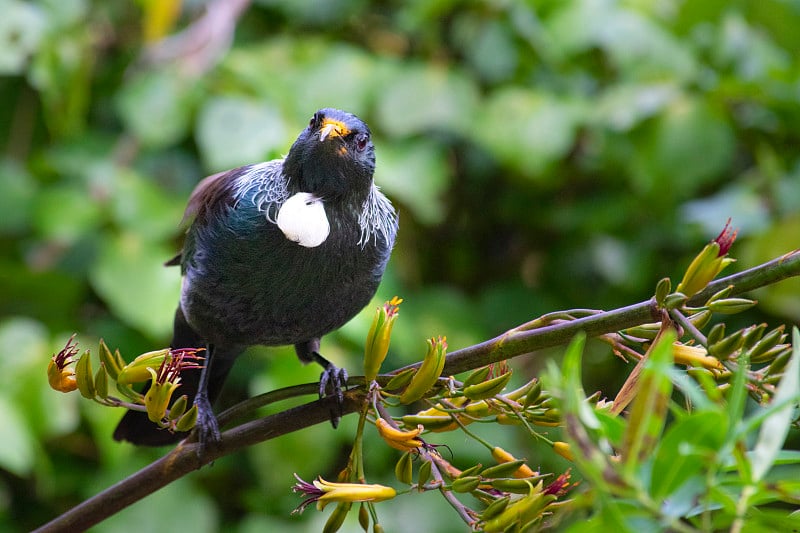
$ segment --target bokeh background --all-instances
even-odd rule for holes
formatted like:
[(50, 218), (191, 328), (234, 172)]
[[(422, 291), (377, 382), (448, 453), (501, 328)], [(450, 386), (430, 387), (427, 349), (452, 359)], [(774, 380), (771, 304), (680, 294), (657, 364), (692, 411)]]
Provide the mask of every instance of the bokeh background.
[[(28, 530), (125, 477), (160, 454), (113, 442), (109, 435), (122, 413), (47, 389), (47, 359), (76, 331), (82, 347), (94, 350), (100, 337), (129, 357), (166, 345), (179, 287), (179, 271), (161, 266), (180, 248), (182, 211), (192, 187), (206, 174), (283, 155), (316, 108), (332, 106), (352, 111), (371, 124), (377, 149), (376, 181), (402, 212), (399, 240), (375, 305), (395, 294), (405, 297), (386, 368), (420, 359), (426, 336), (447, 335), (451, 348), (468, 346), (544, 313), (573, 307), (609, 309), (648, 298), (661, 276), (679, 277), (692, 256), (732, 218), (740, 236), (731, 252), (741, 270), (795, 249), (800, 237), (800, 2), (789, 0), (502, 0), (328, 1), (256, 0), (106, 2), (99, 0), (0, 0), (0, 449), (0, 530)], [(148, 498), (96, 528), (100, 531), (319, 531), (328, 513), (288, 516), (300, 500), (290, 492), (292, 474), (332, 476), (342, 466), (355, 428), (347, 419), (337, 432), (321, 425), (227, 457)], [(318, 378), (318, 369), (301, 367), (289, 349), (260, 349), (239, 360), (222, 402)], [(409, 495), (378, 508), (387, 531), (464, 531), (456, 515), (435, 495)], [(800, 283), (789, 280), (756, 295), (762, 305), (742, 319), (775, 324), (800, 321)], [(324, 355), (358, 373), (362, 343), (374, 306), (322, 342)], [(589, 345), (586, 388), (613, 396), (626, 370), (604, 347)], [(563, 471), (568, 465), (511, 429), (487, 437), (548, 470)], [(371, 439), (367, 469), (372, 481), (390, 483), (396, 452)], [(440, 439), (452, 445), (456, 464), (488, 460), (483, 449), (454, 434)], [(555, 351), (515, 360), (516, 378), (536, 375)]]

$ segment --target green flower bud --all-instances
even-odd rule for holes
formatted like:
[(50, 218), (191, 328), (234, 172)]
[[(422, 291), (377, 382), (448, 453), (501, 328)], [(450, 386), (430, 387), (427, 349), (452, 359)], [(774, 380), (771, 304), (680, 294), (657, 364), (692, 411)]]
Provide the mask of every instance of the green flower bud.
[(99, 349), (98, 351), (101, 364), (105, 365), (105, 368), (110, 378), (115, 381), (118, 381), (119, 374), (125, 364), (120, 355), (118, 349), (113, 355), (108, 347), (102, 338), (99, 343)]
[(352, 502), (341, 502), (336, 507), (326, 522), (323, 528), (323, 533), (336, 533), (341, 527), (352, 506)]
[(752, 363), (762, 362), (759, 358), (785, 339), (784, 326), (782, 325), (772, 330), (764, 336), (750, 349), (748, 354)]
[(659, 307), (664, 307), (664, 303), (667, 296), (671, 291), (671, 282), (670, 278), (662, 278), (657, 284), (655, 294), (655, 298), (656, 302)]
[(410, 485), (413, 481), (412, 476), (412, 471), (413, 467), (411, 453), (406, 451), (399, 459), (395, 466), (395, 474), (397, 479), (402, 483)]
[(412, 378), (409, 384), (399, 398), (402, 404), (406, 404), (411, 403), (423, 397), (436, 383), (442, 372), (445, 362), (447, 345), (445, 336), (444, 337), (432, 338), (427, 341), (428, 347), (425, 357), (417, 371)]
[(158, 369), (162, 364), (169, 354), (170, 349), (162, 349), (145, 353), (138, 356), (130, 363), (124, 366), (118, 374), (117, 382), (122, 385), (128, 385), (136, 383), (140, 383), (148, 381), (151, 377), (149, 369)]
[(197, 405), (193, 405), (178, 421), (175, 426), (175, 430), (179, 432), (185, 432), (191, 430), (196, 425), (198, 416)]
[(108, 395), (108, 375), (104, 363), (100, 362), (100, 367), (95, 375), (94, 381), (95, 389), (96, 396), (102, 399), (106, 399)]
[(390, 391), (400, 389), (407, 385), (410, 382), (416, 371), (416, 368), (407, 368), (392, 377), (386, 384), (385, 389)]
[(467, 387), (474, 384), (480, 383), (486, 380), (491, 370), (491, 367), (487, 365), (488, 366), (481, 367), (472, 372), (463, 382), (463, 387)]
[(427, 484), (431, 476), (432, 470), (432, 464), (428, 461), (423, 461), (419, 469), (418, 474), (418, 478), (417, 483), (421, 490), (422, 487)]
[(508, 505), (510, 501), (510, 496), (506, 496), (496, 500), (490, 504), (481, 514), (481, 520), (488, 520), (502, 513)]
[(710, 311), (723, 314), (736, 314), (747, 310), (755, 306), (757, 302), (753, 300), (742, 298), (727, 298), (714, 301), (707, 305), (707, 307)]
[(724, 338), (725, 334), (725, 323), (719, 323), (712, 327), (712, 328), (708, 335), (707, 339), (707, 343), (709, 346), (718, 342)]
[(480, 471), (483, 466), (482, 464), (477, 464), (462, 471), (457, 477), (458, 478), (467, 477), (471, 477), (475, 475)]
[(172, 405), (169, 410), (168, 417), (170, 421), (176, 420), (182, 417), (185, 413), (187, 407), (188, 399), (187, 395), (184, 394), (179, 397)]
[(491, 379), (464, 388), (463, 392), (466, 397), (472, 400), (481, 400), (493, 397), (498, 394), (504, 389), (511, 377), (512, 373), (511, 371)]
[(726, 256), (737, 235), (736, 231), (729, 231), (730, 218), (721, 233), (698, 254), (691, 263), (677, 288), (677, 292), (681, 292), (690, 297), (705, 288), (726, 266), (734, 261)]
[(460, 477), (454, 480), (451, 485), (451, 488), (454, 492), (463, 493), (471, 492), (478, 488), (481, 482), (481, 478), (478, 476), (467, 476), (463, 477)]
[(367, 336), (364, 364), (365, 378), (368, 383), (375, 379), (388, 352), (392, 329), (398, 315), (398, 309), (403, 300), (395, 296), (382, 307), (378, 308)]
[(82, 396), (88, 399), (94, 399), (96, 395), (92, 372), (90, 356), (89, 352), (87, 350), (80, 358), (77, 363), (75, 369), (75, 376), (78, 388)]
[(743, 343), (743, 335), (741, 329), (733, 334), (726, 337), (713, 344), (709, 344), (708, 350), (709, 354), (721, 360), (725, 359), (741, 347)]

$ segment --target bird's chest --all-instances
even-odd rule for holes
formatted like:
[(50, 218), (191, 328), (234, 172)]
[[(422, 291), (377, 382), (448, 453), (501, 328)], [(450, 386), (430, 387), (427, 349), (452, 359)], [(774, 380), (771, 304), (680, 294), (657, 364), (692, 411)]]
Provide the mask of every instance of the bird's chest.
[(263, 220), (246, 220), (236, 226), (198, 233), (195, 237), (193, 254), (187, 259), (182, 304), (189, 321), (200, 333), (211, 340), (215, 337), (244, 344), (291, 344), (320, 336), (342, 325), (366, 305), (376, 290), (379, 279), (379, 258), (372, 246), (362, 247), (358, 245), (359, 229), (356, 221), (332, 220), (329, 237), (316, 247), (306, 247), (288, 239), (276, 225)]

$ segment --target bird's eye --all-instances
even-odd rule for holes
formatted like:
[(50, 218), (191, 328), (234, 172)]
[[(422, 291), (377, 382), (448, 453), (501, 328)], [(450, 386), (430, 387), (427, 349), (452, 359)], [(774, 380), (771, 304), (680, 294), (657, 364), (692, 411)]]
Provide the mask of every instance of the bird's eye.
[(356, 147), (359, 151), (363, 151), (366, 147), (368, 143), (369, 137), (365, 134), (362, 133), (357, 135), (355, 140), (356, 146)]

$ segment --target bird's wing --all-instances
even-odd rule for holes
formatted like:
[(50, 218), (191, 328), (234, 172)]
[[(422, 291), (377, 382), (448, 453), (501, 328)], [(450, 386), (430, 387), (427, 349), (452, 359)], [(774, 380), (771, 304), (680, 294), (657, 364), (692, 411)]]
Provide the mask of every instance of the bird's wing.
[[(278, 159), (267, 162), (249, 165), (211, 175), (201, 180), (190, 195), (181, 223), (185, 228), (197, 220), (201, 223), (222, 212), (225, 208), (234, 207), (243, 196), (252, 195), (254, 205), (266, 214), (267, 219), (273, 222), (277, 208), (289, 197), (286, 180), (282, 175), (283, 159)], [(183, 253), (179, 253), (164, 264), (168, 266), (181, 265)]]
[[(187, 227), (196, 219), (204, 220), (213, 212), (226, 205), (232, 205), (234, 201), (232, 192), (235, 178), (242, 169), (233, 169), (208, 176), (201, 180), (190, 195), (180, 226)], [(180, 252), (164, 264), (166, 266), (180, 266), (182, 261), (182, 252)]]
[(211, 175), (201, 180), (190, 195), (182, 220), (180, 225), (187, 225), (196, 219), (204, 219), (213, 212), (226, 205), (232, 205), (234, 201), (233, 192), (236, 177), (241, 173), (241, 167)]

